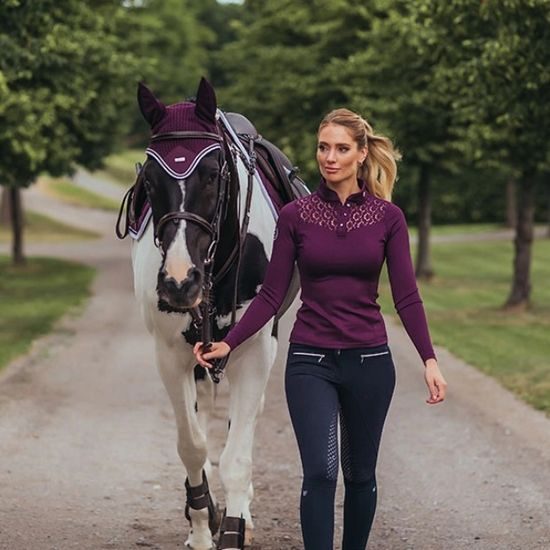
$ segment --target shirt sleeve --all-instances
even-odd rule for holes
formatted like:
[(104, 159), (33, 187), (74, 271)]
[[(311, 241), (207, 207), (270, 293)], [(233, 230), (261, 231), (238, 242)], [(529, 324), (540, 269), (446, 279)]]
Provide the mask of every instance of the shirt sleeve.
[(386, 257), (388, 274), (394, 305), (404, 327), (424, 363), (428, 358), (436, 358), (430, 337), (426, 315), (418, 288), (412, 262), (407, 224), (403, 213), (401, 209), (394, 205), (393, 211), (388, 223), (388, 236), (386, 242)]
[(243, 316), (229, 332), (223, 340), (232, 350), (258, 331), (277, 313), (285, 298), (293, 275), (296, 256), (295, 226), (296, 214), (295, 204), (290, 203), (281, 210), (276, 226), (272, 254), (260, 291), (252, 301)]

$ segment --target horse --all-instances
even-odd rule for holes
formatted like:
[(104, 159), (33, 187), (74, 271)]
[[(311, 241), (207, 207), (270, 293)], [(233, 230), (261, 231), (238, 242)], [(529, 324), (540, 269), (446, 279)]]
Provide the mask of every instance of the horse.
[[(252, 473), (252, 456), (255, 425), (262, 407), (264, 392), (277, 351), (276, 324), (272, 321), (230, 354), (226, 369), (223, 364), (211, 375), (197, 365), (192, 350), (195, 343), (211, 336), (219, 341), (243, 313), (260, 288), (272, 250), (277, 214), (255, 163), (254, 143), (258, 138), (251, 123), (245, 128), (250, 148), (246, 148), (223, 112), (218, 108), (214, 88), (203, 77), (194, 99), (166, 106), (142, 82), (138, 86), (138, 105), (152, 132), (144, 164), (139, 167), (137, 179), (123, 202), (127, 217), (127, 231), (119, 231), (120, 214), (116, 233), (123, 238), (129, 231), (134, 238), (131, 252), (135, 294), (147, 329), (154, 339), (156, 364), (174, 411), (177, 428), (177, 450), (187, 475), (185, 482), (187, 499), (185, 513), (190, 526), (186, 546), (195, 550), (210, 550), (219, 528), (218, 549), (243, 548), (251, 543), (253, 528), (250, 506), (253, 494)], [(230, 388), (229, 418), (227, 438), (219, 460), (219, 474), (224, 493), (225, 509), (222, 519), (207, 481), (213, 471), (208, 456), (208, 419), (214, 408), (215, 384), (224, 371)], [(297, 291), (294, 284), (282, 311), (290, 304)]]

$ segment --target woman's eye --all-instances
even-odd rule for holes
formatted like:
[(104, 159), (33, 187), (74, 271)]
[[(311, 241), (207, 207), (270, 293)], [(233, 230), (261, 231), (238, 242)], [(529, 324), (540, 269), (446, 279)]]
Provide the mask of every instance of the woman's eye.
[(340, 147), (338, 152), (345, 153), (349, 151), (349, 148), (347, 147)]
[(321, 151), (325, 151), (326, 147), (324, 145), (320, 144), (318, 146), (318, 150)]

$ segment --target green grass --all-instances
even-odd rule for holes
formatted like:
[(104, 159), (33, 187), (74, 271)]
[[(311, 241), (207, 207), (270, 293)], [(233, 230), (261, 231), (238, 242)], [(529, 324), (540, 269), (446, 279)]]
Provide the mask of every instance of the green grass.
[(62, 315), (81, 306), (90, 293), (90, 288), (95, 272), (93, 268), (74, 263), (49, 258), (31, 258), (24, 267), (13, 267), (9, 258), (0, 255), (0, 369), (16, 357), (28, 351), (34, 339), (51, 331), (54, 324)]
[(120, 206), (119, 202), (87, 190), (80, 187), (68, 180), (63, 178), (48, 178), (44, 177), (39, 184), (43, 185), (47, 193), (66, 203), (81, 207), (92, 208), (110, 211), (118, 211)]
[[(25, 242), (53, 242), (68, 241), (99, 238), (101, 235), (93, 232), (80, 229), (67, 225), (40, 214), (30, 211), (25, 212), (26, 225), (24, 231), (24, 238)], [(0, 226), (0, 243), (6, 243), (11, 241), (11, 231), (9, 228)]]
[[(420, 289), (430, 323), (430, 329), (434, 343), (443, 346), (462, 359), (497, 379), (506, 387), (536, 408), (550, 414), (550, 239), (534, 241), (532, 271), (532, 309), (523, 313), (505, 311), (501, 308), (510, 292), (512, 273), (513, 243), (505, 241), (486, 241), (470, 243), (432, 244), (433, 260), (436, 277), (429, 283), (420, 283)], [(381, 302), (384, 312), (394, 313), (386, 281), (381, 288)]]
[(104, 177), (106, 176), (108, 179), (126, 188), (130, 187), (134, 182), (136, 178), (135, 165), (138, 162), (144, 163), (146, 157), (143, 149), (130, 149), (109, 156), (105, 162), (105, 168), (99, 173)]
[[(486, 223), (487, 224), (477, 223), (470, 224), (437, 225), (432, 226), (430, 233), (433, 236), (437, 236), (459, 234), (471, 234), (497, 231), (505, 229), (502, 225)], [(416, 227), (410, 227), (410, 234), (416, 236), (418, 232)]]

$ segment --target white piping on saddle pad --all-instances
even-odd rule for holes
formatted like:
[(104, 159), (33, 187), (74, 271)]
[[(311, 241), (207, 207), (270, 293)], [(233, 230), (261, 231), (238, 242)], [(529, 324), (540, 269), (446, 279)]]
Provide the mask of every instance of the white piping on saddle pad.
[(149, 204), (146, 205), (147, 211), (136, 232), (132, 227), (128, 227), (128, 232), (131, 238), (138, 240), (140, 239), (145, 231), (150, 220), (152, 216), (152, 209)]

